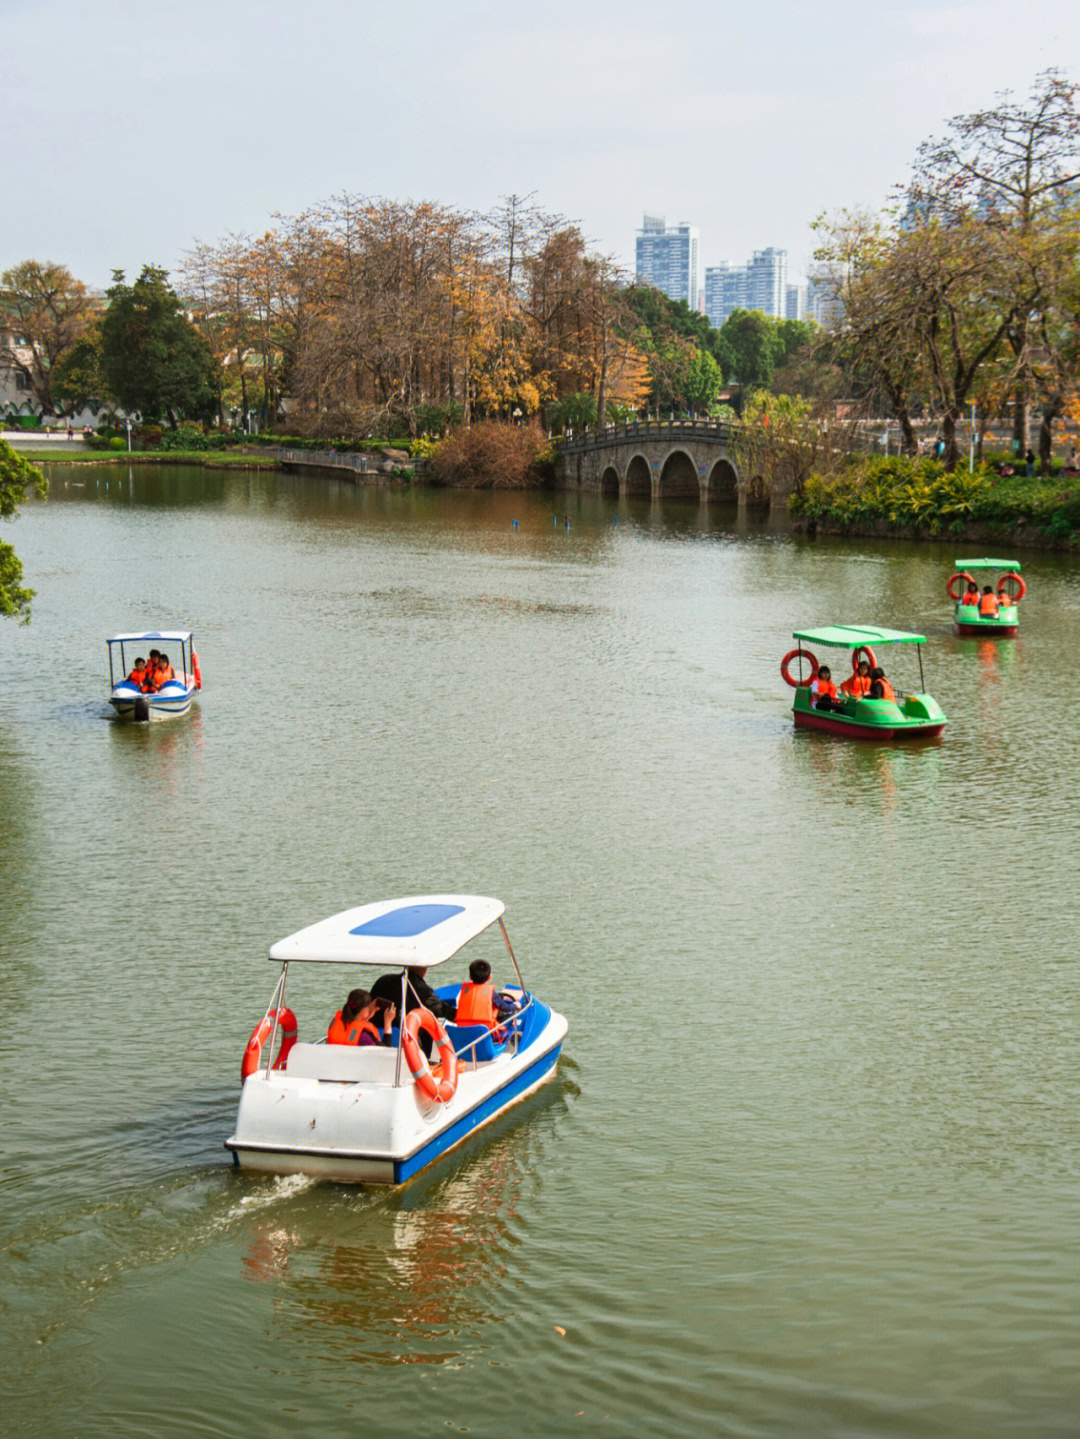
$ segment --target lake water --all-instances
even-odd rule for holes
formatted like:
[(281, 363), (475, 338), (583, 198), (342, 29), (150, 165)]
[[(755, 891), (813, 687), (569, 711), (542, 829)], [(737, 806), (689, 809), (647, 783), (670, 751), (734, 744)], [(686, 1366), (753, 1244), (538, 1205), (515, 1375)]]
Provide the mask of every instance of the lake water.
[[(584, 498), (369, 490), (261, 473), (54, 468), (52, 497), (4, 527), (37, 591), (32, 625), (0, 624), (0, 1030), (5, 1088), (0, 1222), (4, 1430), (18, 1436), (636, 1435), (1059, 1436), (1080, 1431), (1080, 1175), (1076, 913), (1080, 580), (1072, 558), (1027, 553), (1020, 639), (995, 643), (953, 639), (944, 591), (954, 547), (799, 540), (729, 513)], [(267, 944), (329, 912), (378, 897), (443, 889), (498, 894), (526, 979), (571, 1022), (558, 1080), (400, 1193), (244, 1175), (221, 1148), (235, 1117), (241, 1053), (277, 974)], [(902, 749), (794, 731), (778, 664), (795, 627), (836, 620), (878, 622), (925, 631), (928, 686), (951, 718), (942, 741)], [(109, 632), (161, 625), (194, 628), (206, 690), (187, 719), (124, 728), (107, 718), (103, 639)], [(289, 995), (310, 1038), (341, 1002), (332, 975), (292, 973)]]

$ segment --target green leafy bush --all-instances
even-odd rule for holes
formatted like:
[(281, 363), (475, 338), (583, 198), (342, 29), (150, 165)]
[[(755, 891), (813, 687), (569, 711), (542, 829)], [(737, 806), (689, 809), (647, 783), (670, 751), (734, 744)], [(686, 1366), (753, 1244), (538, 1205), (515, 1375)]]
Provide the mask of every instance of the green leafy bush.
[(127, 442), (125, 438), (118, 436), (113, 436), (107, 440), (107, 448), (111, 451), (123, 451), (127, 449)]

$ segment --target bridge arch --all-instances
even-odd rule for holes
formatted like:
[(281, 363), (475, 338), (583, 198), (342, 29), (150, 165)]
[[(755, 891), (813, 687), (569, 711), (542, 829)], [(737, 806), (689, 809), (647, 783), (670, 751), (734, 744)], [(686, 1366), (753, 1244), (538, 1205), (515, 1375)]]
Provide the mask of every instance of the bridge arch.
[(679, 498), (690, 498), (701, 500), (701, 486), (696, 465), (689, 454), (684, 449), (673, 449), (666, 458), (661, 469), (657, 494), (664, 499)]
[(721, 458), (714, 463), (710, 470), (707, 483), (707, 492), (710, 499), (724, 503), (737, 503), (739, 496), (739, 479), (738, 472), (733, 463), (727, 458)]
[(600, 493), (604, 496), (618, 496), (620, 485), (618, 472), (613, 464), (609, 464), (603, 468), (600, 479)]
[(652, 474), (648, 461), (640, 454), (635, 454), (628, 463), (625, 471), (624, 488), (626, 496), (639, 496), (652, 497)]

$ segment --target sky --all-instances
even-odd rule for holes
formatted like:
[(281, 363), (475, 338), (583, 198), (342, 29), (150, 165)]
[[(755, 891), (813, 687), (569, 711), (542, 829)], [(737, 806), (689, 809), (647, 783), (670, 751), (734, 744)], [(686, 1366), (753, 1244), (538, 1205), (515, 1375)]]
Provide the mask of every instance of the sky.
[(1003, 89), (1025, 97), (1038, 73), (1053, 66), (1080, 81), (1080, 4), (1051, 0), (933, 3), (929, 0), (832, 0), (816, 6), (791, 0), (538, 0), (531, 5), (475, 0), (189, 0), (0, 0), (0, 116), (4, 161), (0, 184), (0, 271), (27, 258), (60, 262), (94, 288), (105, 288), (115, 267), (134, 277), (146, 262), (173, 270), (194, 243), (265, 231), (276, 213), (294, 214), (344, 192), (488, 212), (507, 194), (533, 195), (537, 206), (578, 224), (592, 246), (633, 269), (634, 237), (645, 212), (699, 227), (701, 266), (746, 262), (754, 248), (787, 248), (791, 280), (803, 277), (814, 246), (813, 219), (846, 208), (879, 209), (906, 178), (920, 141), (941, 133), (950, 116), (988, 107)]

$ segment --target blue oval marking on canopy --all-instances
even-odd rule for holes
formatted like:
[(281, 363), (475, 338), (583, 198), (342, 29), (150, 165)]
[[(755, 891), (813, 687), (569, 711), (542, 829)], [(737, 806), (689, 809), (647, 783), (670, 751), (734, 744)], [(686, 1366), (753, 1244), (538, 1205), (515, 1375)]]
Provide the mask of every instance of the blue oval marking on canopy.
[(463, 912), (464, 907), (459, 905), (427, 904), (406, 906), (390, 911), (350, 930), (349, 934), (382, 937), (412, 937), (423, 933), (455, 915)]

